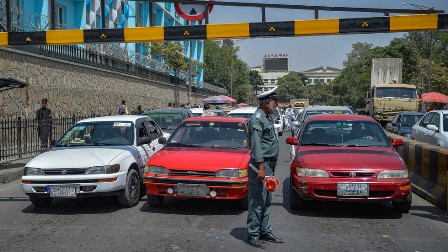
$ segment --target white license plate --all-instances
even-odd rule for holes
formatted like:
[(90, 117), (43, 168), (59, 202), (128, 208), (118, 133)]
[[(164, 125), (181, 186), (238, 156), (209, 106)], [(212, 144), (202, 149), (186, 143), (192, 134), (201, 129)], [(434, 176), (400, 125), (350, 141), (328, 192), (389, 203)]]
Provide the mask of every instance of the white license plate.
[(187, 196), (206, 197), (206, 191), (207, 188), (205, 184), (178, 184), (177, 186), (179, 196), (180, 195)]
[(369, 188), (367, 183), (338, 183), (337, 186), (337, 195), (340, 196), (369, 196)]
[(76, 197), (77, 193), (77, 186), (71, 185), (67, 185), (69, 186), (63, 185), (65, 186), (48, 186), (48, 190), (50, 194), (50, 197)]

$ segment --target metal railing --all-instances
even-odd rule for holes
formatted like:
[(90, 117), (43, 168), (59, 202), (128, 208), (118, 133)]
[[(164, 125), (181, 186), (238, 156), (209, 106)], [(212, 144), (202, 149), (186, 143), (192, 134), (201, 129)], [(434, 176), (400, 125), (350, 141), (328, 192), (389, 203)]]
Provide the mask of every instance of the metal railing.
[[(0, 119), (0, 162), (3, 161), (19, 159), (34, 156), (44, 151), (41, 145), (41, 140), (38, 133), (38, 124), (35, 119), (27, 119), (20, 117), (16, 119)], [(50, 124), (46, 126), (41, 123), (39, 127), (47, 127), (49, 139), (47, 144), (50, 144), (52, 140), (56, 140), (72, 126), (78, 121), (87, 117), (83, 116), (72, 116), (70, 117), (63, 117), (53, 118)]]

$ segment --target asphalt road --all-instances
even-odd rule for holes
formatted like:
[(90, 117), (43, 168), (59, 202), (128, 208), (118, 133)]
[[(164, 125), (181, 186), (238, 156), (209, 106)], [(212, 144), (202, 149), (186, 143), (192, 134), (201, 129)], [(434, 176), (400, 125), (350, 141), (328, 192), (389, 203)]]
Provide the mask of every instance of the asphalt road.
[[(76, 200), (59, 199), (52, 202), (51, 208), (43, 209), (35, 208), (21, 190), (20, 181), (0, 185), (0, 251), (173, 251), (258, 251), (245, 243), (247, 212), (240, 210), (237, 202), (204, 200), (166, 200), (163, 208), (149, 208), (144, 197), (135, 208), (128, 209), (119, 208), (113, 198), (103, 198)], [(448, 222), (447, 214), (415, 195), (411, 211), (407, 214), (394, 213), (391, 204), (324, 203), (320, 202), (313, 203), (307, 210), (293, 211), (289, 208), (289, 152), (282, 136), (280, 147), (281, 152), (276, 173), (282, 183), (282, 188), (274, 194), (271, 220), (275, 234), (285, 240), (285, 244), (266, 244), (266, 251), (442, 251), (446, 251), (448, 239)]]

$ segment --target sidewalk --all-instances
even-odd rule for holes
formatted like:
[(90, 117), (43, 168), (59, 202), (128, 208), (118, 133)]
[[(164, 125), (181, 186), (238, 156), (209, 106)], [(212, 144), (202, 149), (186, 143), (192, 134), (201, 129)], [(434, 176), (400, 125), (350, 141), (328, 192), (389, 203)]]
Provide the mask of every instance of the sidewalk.
[(8, 183), (16, 180), (20, 179), (23, 174), (25, 165), (26, 165), (28, 161), (32, 159), (34, 157), (27, 157), (27, 158), (16, 160), (8, 161), (4, 161), (0, 162), (0, 184)]

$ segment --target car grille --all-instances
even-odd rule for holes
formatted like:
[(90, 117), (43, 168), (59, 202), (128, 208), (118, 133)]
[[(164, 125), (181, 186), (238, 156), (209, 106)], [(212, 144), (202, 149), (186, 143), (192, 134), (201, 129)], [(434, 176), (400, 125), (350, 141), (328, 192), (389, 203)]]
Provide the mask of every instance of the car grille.
[(215, 176), (215, 172), (196, 171), (195, 171), (171, 171), (170, 170), (169, 175), (178, 176), (213, 176), (213, 177)]
[(332, 176), (335, 177), (371, 177), (375, 174), (372, 172), (331, 172)]
[(87, 169), (74, 169), (70, 168), (68, 169), (48, 169), (44, 170), (44, 175), (81, 175), (85, 174), (86, 170)]
[[(393, 195), (394, 193), (394, 191), (370, 191), (368, 197), (389, 197)], [(337, 191), (335, 190), (314, 190), (314, 193), (321, 196), (329, 196), (336, 197), (337, 195)], [(354, 196), (357, 197), (359, 196)]]

